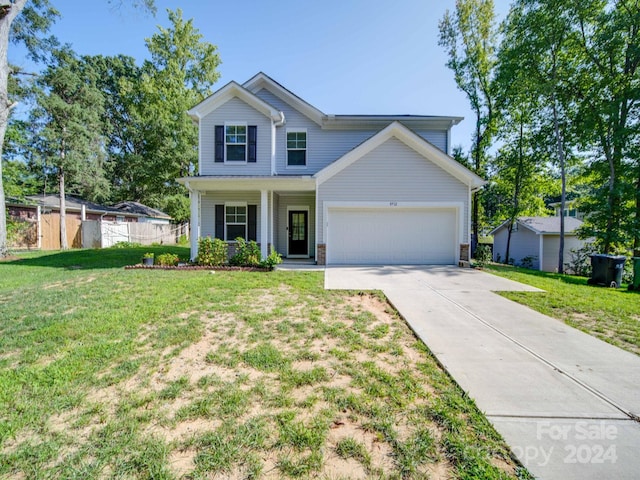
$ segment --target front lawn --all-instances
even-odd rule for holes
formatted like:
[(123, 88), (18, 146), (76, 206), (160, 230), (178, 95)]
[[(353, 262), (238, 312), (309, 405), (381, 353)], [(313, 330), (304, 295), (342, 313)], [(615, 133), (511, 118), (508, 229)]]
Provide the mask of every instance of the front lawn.
[(528, 306), (542, 313), (563, 321), (570, 325), (635, 354), (640, 354), (640, 294), (623, 288), (617, 289), (588, 285), (585, 277), (562, 275), (506, 266), (489, 265), (484, 268), (489, 272), (542, 289), (545, 293), (521, 292), (499, 292), (503, 296)]
[(185, 258), (187, 251), (176, 246), (31, 254), (23, 260), (0, 263), (0, 477), (35, 478), (317, 478), (332, 479), (513, 478), (528, 475), (513, 462), (506, 446), (471, 400), (460, 391), (382, 297), (371, 293), (324, 291), (322, 272), (236, 272), (125, 270), (120, 267), (139, 262), (144, 251), (173, 252)]

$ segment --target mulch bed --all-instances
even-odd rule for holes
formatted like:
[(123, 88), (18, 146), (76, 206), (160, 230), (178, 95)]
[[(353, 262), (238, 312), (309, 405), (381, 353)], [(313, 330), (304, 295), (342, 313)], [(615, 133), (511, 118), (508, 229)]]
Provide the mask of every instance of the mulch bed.
[(231, 266), (227, 265), (221, 266), (212, 266), (190, 265), (167, 266), (135, 264), (123, 267), (127, 269), (163, 270), (181, 270), (190, 271), (197, 270), (220, 271), (250, 271), (265, 272), (270, 271), (273, 269), (262, 267), (253, 267)]

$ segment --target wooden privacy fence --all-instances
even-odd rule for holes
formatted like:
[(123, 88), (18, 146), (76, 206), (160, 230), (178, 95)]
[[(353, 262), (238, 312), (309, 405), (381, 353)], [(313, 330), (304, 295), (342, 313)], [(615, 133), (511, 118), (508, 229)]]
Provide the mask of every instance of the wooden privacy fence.
[[(60, 237), (60, 216), (59, 212), (41, 213), (40, 220), (41, 226), (40, 230), (41, 240), (41, 248), (44, 250), (56, 250), (61, 248)], [(82, 248), (82, 221), (76, 217), (67, 216), (65, 220), (66, 228), (67, 243), (69, 248)]]

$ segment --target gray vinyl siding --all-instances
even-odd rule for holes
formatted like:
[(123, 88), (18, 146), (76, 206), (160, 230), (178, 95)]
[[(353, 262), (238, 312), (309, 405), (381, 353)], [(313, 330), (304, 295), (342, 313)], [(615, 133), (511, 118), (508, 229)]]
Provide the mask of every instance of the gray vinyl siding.
[(277, 222), (273, 221), (276, 224), (274, 241), (276, 250), (283, 256), (287, 256), (288, 240), (288, 233), (287, 229), (288, 225), (288, 207), (297, 206), (308, 207), (308, 224), (309, 246), (309, 254), (311, 257), (315, 256), (315, 195), (277, 195), (277, 205), (276, 210)]
[[(549, 272), (557, 272), (558, 266), (559, 245), (560, 239), (559, 235), (544, 235), (543, 246), (543, 255), (542, 270)], [(564, 265), (569, 264), (571, 260), (571, 249), (576, 249), (580, 248), (584, 245), (584, 241), (572, 235), (565, 235), (563, 262)]]
[(436, 165), (413, 150), (397, 139), (392, 138), (338, 173), (318, 187), (318, 239), (322, 239), (324, 223), (323, 214), (323, 206), (325, 201), (382, 202), (463, 202), (463, 227), (462, 238), (467, 240), (469, 232), (468, 218), (469, 200), (469, 190), (467, 186)]
[[(272, 124), (270, 119), (238, 98), (232, 98), (205, 117), (200, 122), (200, 162), (201, 168), (200, 175), (271, 175), (271, 132)], [(215, 163), (215, 125), (225, 125), (225, 122), (239, 122), (257, 126), (257, 163)]]
[(244, 202), (257, 205), (257, 238), (260, 239), (261, 231), (261, 208), (260, 201), (261, 197), (260, 192), (210, 192), (201, 194), (200, 207), (201, 237), (211, 236), (213, 239), (215, 236), (215, 205), (227, 202)]
[[(524, 257), (533, 257), (533, 269), (539, 269), (540, 263), (539, 253), (540, 239), (539, 235), (525, 227), (519, 225), (517, 230), (513, 231), (511, 236), (509, 256), (513, 261), (515, 265), (520, 265)], [(504, 264), (506, 253), (506, 248), (508, 232), (506, 226), (498, 230), (494, 235), (494, 242), (493, 253), (494, 261), (499, 261)]]
[[(277, 128), (276, 135), (276, 171), (280, 174), (314, 174), (335, 161), (377, 133), (380, 129), (348, 130), (324, 130), (316, 123), (298, 111), (293, 108), (266, 89), (261, 89), (256, 95), (285, 114), (286, 125)], [(286, 130), (307, 129), (307, 168), (293, 167), (287, 167)], [(415, 132), (445, 152), (447, 147), (447, 130), (422, 130)]]

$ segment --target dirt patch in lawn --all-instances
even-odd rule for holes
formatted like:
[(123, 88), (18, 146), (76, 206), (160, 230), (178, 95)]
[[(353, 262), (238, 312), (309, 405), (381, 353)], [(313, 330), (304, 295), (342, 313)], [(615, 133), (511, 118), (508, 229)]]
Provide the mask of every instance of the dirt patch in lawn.
[[(467, 443), (477, 442), (486, 453), (486, 462), (496, 467), (496, 474), (514, 475), (516, 467), (500, 440), (475, 437), (477, 426), (471, 424), (473, 406), (448, 379), (387, 302), (378, 295), (363, 294), (346, 297), (336, 295), (329, 308), (327, 297), (303, 296), (286, 285), (279, 288), (255, 290), (236, 299), (243, 308), (233, 312), (191, 310), (175, 316), (178, 323), (195, 319), (202, 325), (200, 337), (186, 345), (155, 348), (156, 328), (153, 323), (141, 328), (135, 341), (140, 347), (133, 359), (141, 364), (133, 375), (108, 385), (90, 388), (81, 405), (49, 419), (48, 428), (52, 435), (70, 435), (83, 444), (99, 443), (112, 434), (110, 425), (121, 424), (131, 438), (142, 444), (149, 439), (166, 447), (165, 465), (175, 477), (240, 478), (417, 478), (446, 479), (460, 476), (454, 454), (446, 449), (453, 427), (468, 437)], [(100, 378), (106, 382), (113, 374), (113, 369), (106, 369)], [(89, 449), (85, 460), (90, 463), (96, 454)], [(17, 438), (11, 445), (15, 449), (26, 439)], [(126, 444), (133, 453), (137, 448)]]

